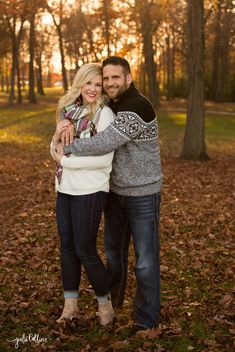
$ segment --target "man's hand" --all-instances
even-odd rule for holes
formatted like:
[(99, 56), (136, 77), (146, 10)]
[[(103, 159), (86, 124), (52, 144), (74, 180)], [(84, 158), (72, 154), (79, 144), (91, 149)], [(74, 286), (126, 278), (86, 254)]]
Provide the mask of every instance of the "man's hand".
[(63, 145), (63, 146), (67, 146), (73, 142), (74, 136), (74, 125), (72, 124), (68, 125), (67, 125), (65, 129), (61, 132), (61, 141)]
[(59, 143), (56, 148), (56, 153), (61, 155), (62, 157), (64, 155), (63, 148), (63, 144), (61, 143)]
[(60, 154), (56, 152), (54, 154), (54, 159), (59, 166), (61, 162), (61, 159), (63, 155)]
[(60, 164), (61, 160), (61, 158), (62, 158), (64, 154), (63, 151), (63, 147), (62, 143), (59, 143), (56, 148), (54, 152), (53, 153), (53, 159), (57, 162), (55, 163)]

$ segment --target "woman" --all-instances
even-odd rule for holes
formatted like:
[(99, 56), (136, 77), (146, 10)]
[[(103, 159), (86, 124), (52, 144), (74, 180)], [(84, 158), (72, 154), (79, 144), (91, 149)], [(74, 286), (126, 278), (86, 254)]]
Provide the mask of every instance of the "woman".
[[(56, 211), (57, 225), (61, 243), (61, 264), (64, 293), (64, 308), (61, 316), (56, 322), (61, 322), (65, 319), (71, 319), (78, 316), (79, 310), (77, 303), (81, 274), (81, 265), (83, 265), (89, 280), (97, 296), (99, 321), (102, 326), (108, 325), (114, 319), (114, 312), (110, 298), (107, 271), (97, 252), (96, 243), (99, 226), (109, 186), (109, 179), (112, 163), (113, 153), (101, 156), (80, 157), (72, 155), (70, 157), (62, 156), (57, 150), (62, 131), (68, 126), (68, 122), (62, 121), (58, 125), (51, 144), (51, 153), (57, 164), (57, 173), (56, 182), (57, 198)], [(102, 76), (101, 65), (96, 63), (84, 64), (78, 71), (70, 91), (61, 98), (58, 105), (57, 118), (70, 120), (74, 125), (76, 138), (87, 138), (107, 128), (113, 119), (113, 114), (110, 108), (104, 105), (104, 96), (102, 96)]]

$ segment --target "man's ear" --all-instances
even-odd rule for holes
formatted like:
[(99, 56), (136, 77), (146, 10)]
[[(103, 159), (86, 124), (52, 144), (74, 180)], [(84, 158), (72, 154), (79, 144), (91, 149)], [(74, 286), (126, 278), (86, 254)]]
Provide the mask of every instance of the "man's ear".
[(127, 76), (126, 74), (126, 80), (128, 87), (132, 82), (132, 76), (130, 72)]

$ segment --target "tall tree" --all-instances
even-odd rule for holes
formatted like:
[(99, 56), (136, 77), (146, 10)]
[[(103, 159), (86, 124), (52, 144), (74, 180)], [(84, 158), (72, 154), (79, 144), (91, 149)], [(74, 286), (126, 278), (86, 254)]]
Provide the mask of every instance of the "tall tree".
[(35, 103), (36, 101), (35, 87), (34, 76), (34, 58), (35, 50), (34, 52), (35, 44), (35, 11), (33, 11), (30, 15), (29, 21), (30, 25), (29, 44), (29, 52), (30, 56), (29, 67), (29, 97), (28, 95), (29, 100), (31, 103)]
[(25, 22), (27, 18), (29, 7), (29, 0), (15, 0), (17, 1), (10, 0), (6, 1), (0, 0), (0, 11), (3, 15), (8, 27), (10, 33), (12, 50), (12, 57), (11, 80), (11, 85), (9, 97), (9, 105), (12, 105), (14, 101), (15, 83), (15, 74), (18, 73), (18, 102), (21, 102), (21, 90), (19, 72), (20, 72), (19, 67), (19, 60), (18, 62), (20, 44), (22, 39), (23, 33), (23, 27)]
[(189, 88), (187, 102), (187, 117), (183, 148), (181, 154), (181, 158), (196, 160), (204, 160), (208, 159), (206, 151), (204, 131), (204, 55), (204, 5), (203, 0), (188, 0), (188, 54), (187, 58), (188, 62), (188, 80)]
[(234, 25), (234, 21), (232, 19), (234, 15), (232, 10), (234, 5), (232, 0), (215, 0), (215, 31), (213, 53), (212, 81), (211, 90), (211, 98), (216, 102), (221, 102), (225, 101), (225, 96), (226, 86), (229, 74), (229, 48)]
[(63, 41), (62, 28), (64, 17), (65, 12), (63, 0), (60, 0), (58, 6), (53, 7), (49, 5), (48, 0), (46, 4), (48, 10), (52, 17), (54, 25), (55, 25), (57, 31), (59, 42), (59, 46), (61, 58), (62, 78), (63, 82), (63, 86), (65, 93), (68, 89), (68, 83), (66, 71), (65, 62), (64, 44)]
[(66, 52), (70, 59), (70, 62), (74, 62), (76, 69), (78, 68), (78, 63), (83, 57), (83, 47), (84, 49), (83, 42), (84, 38), (83, 37), (86, 30), (84, 27), (83, 15), (80, 2), (77, 2), (75, 7), (72, 12), (70, 17), (65, 19), (64, 24), (64, 29), (63, 33), (64, 39), (66, 43)]
[(135, 0), (136, 10), (138, 14), (143, 43), (143, 52), (145, 60), (145, 69), (147, 74), (148, 88), (148, 97), (155, 107), (159, 107), (159, 89), (157, 79), (157, 70), (155, 58), (155, 53), (153, 45), (153, 37), (154, 33), (159, 25), (161, 21), (161, 7), (159, 3), (158, 5), (152, 0)]
[(183, 89), (183, 82), (186, 70), (186, 63), (185, 65), (186, 57), (185, 43), (186, 23), (186, 5), (184, 1), (166, 0), (161, 1), (163, 8), (162, 21), (157, 30), (154, 36), (157, 44), (157, 52), (160, 54), (158, 59), (160, 67), (158, 67), (158, 75), (163, 94), (169, 99), (173, 99), (183, 93), (185, 97), (185, 89)]
[(175, 51), (176, 47), (175, 40), (175, 34), (174, 25), (171, 25), (167, 31), (166, 45), (167, 45), (167, 95), (167, 99), (169, 100), (174, 98), (175, 96)]
[(215, 36), (214, 41), (213, 56), (212, 77), (212, 81), (211, 94), (212, 98), (216, 101), (219, 101), (221, 96), (221, 88), (220, 79), (221, 75), (220, 72), (221, 68), (220, 66), (221, 48), (222, 44), (221, 31), (221, 14), (222, 10), (221, 5), (221, 1), (217, 0), (216, 1), (216, 14), (215, 19), (216, 17), (215, 24)]
[(2, 20), (0, 20), (0, 34), (1, 38), (0, 55), (0, 66), (1, 86), (1, 90), (4, 91), (5, 89), (5, 85), (7, 89), (7, 79), (6, 79), (8, 74), (7, 69), (8, 54), (11, 52), (11, 43), (8, 29), (7, 29), (4, 21)]
[[(80, 20), (80, 24), (83, 28), (86, 39), (87, 40), (83, 41), (83, 46), (82, 50), (83, 52), (83, 56), (90, 56), (91, 54), (92, 60), (98, 61), (97, 52), (96, 47), (95, 49), (94, 37), (93, 33), (95, 28), (97, 24), (97, 20), (98, 20), (94, 14), (88, 15), (90, 14), (84, 14), (82, 8), (82, 2), (83, 1), (79, 0), (79, 11), (78, 15)], [(87, 45), (85, 45), (85, 42), (87, 42)], [(87, 58), (86, 61), (88, 61)]]
[[(31, 103), (35, 103), (36, 101), (35, 86), (35, 65), (34, 60), (35, 62), (36, 44), (36, 37), (35, 32), (36, 22), (36, 15), (38, 14), (39, 10), (43, 8), (45, 5), (43, 0), (35, 0), (30, 9), (29, 22), (30, 26), (29, 35), (29, 53), (30, 57), (29, 68), (29, 100)], [(39, 83), (41, 78), (40, 75), (42, 69), (40, 65), (41, 63), (40, 61), (38, 64), (39, 69), (37, 73), (39, 73)], [(37, 77), (38, 79), (38, 74)]]
[(107, 54), (109, 57), (110, 53), (110, 21), (109, 10), (111, 5), (111, 1), (109, 0), (104, 0), (102, 1), (103, 3), (104, 18), (105, 26), (105, 34), (107, 49)]
[(37, 92), (42, 95), (46, 95), (45, 94), (43, 86), (43, 73), (42, 62), (42, 58), (43, 50), (42, 52), (43, 46), (37, 46), (36, 49), (36, 55), (35, 59), (36, 63), (36, 68), (37, 86)]

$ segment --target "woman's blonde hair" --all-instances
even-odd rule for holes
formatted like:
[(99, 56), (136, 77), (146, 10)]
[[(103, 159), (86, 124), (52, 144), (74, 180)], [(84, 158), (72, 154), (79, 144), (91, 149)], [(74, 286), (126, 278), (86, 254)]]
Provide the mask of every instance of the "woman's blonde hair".
[[(87, 63), (82, 66), (77, 72), (75, 76), (74, 80), (70, 89), (59, 101), (56, 116), (59, 121), (61, 112), (65, 106), (69, 105), (75, 102), (80, 95), (81, 93), (81, 89), (85, 84), (96, 76), (98, 75), (102, 75), (102, 68), (101, 64), (97, 63)], [(104, 100), (104, 96), (101, 95), (96, 101), (96, 102), (89, 104), (87, 104), (88, 112), (88, 118), (91, 118), (92, 116), (99, 106), (103, 104)]]

